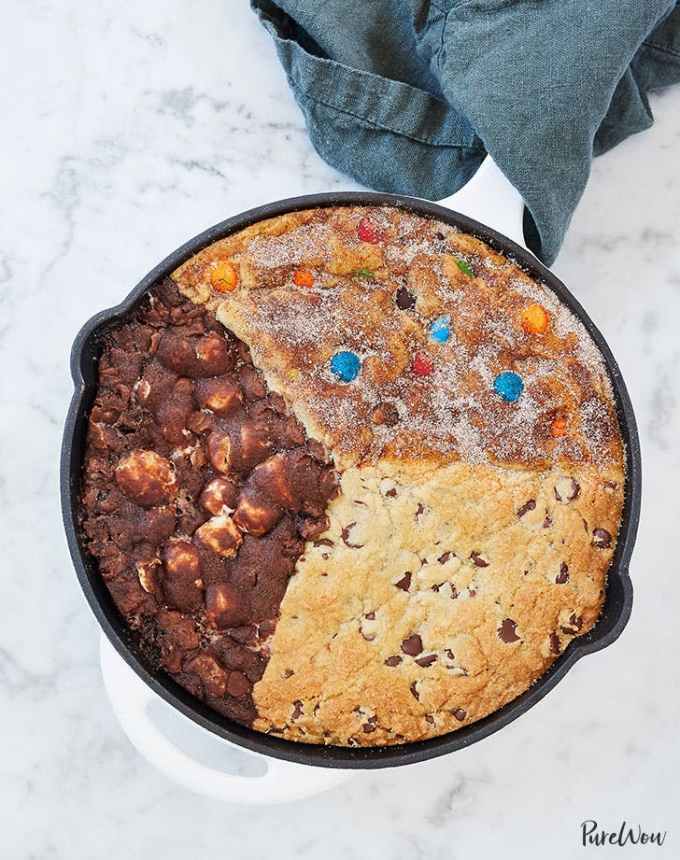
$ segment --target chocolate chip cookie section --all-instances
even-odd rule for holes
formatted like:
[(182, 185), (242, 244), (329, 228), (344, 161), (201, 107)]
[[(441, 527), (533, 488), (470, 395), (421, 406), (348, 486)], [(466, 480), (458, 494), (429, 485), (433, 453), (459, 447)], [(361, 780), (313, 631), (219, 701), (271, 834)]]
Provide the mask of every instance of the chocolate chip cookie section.
[(147, 660), (170, 673), (182, 686), (225, 715), (249, 726), (257, 718), (251, 694), (265, 670), (281, 601), (306, 542), (319, 536), (327, 527), (325, 508), (337, 491), (337, 478), (320, 445), (310, 441), (278, 395), (271, 394), (250, 360), (249, 350), (221, 327), (210, 312), (185, 300), (170, 281), (159, 285), (125, 323), (105, 334), (99, 368), (99, 388), (90, 416), (82, 487), (81, 526), (85, 543), (98, 562), (102, 577)]
[(267, 667), (253, 694), (258, 713), (255, 727), (291, 740), (351, 746), (375, 746), (432, 738), (479, 720), (521, 694), (544, 673), (575, 637), (588, 633), (600, 614), (613, 543), (606, 538), (617, 529), (621, 509), (612, 504), (612, 476), (584, 464), (566, 472), (557, 467), (546, 472), (458, 462), (433, 470), (425, 464), (383, 463), (344, 470), (340, 493), (328, 505), (329, 528), (304, 551), (284, 597)]

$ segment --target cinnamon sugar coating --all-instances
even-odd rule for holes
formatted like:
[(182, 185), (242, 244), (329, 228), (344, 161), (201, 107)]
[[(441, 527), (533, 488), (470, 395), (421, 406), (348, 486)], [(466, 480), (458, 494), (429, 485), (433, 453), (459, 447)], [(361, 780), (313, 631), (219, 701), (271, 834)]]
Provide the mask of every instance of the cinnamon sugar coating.
[[(600, 355), (584, 328), (555, 295), (481, 241), (444, 224), (392, 208), (340, 207), (291, 214), (256, 225), (201, 252), (174, 274), (181, 291), (194, 300), (206, 301), (224, 325), (248, 343), (269, 384), (292, 404), (313, 436), (325, 442), (340, 466), (388, 458), (427, 458), (435, 462), (493, 462), (541, 468), (560, 461), (601, 465), (622, 460), (620, 437), (608, 378)], [(225, 255), (241, 270), (239, 289), (225, 296), (208, 289), (211, 268)], [(357, 384), (345, 385), (333, 377), (328, 364), (338, 350), (351, 350), (361, 358), (362, 368)], [(494, 377), (508, 369), (522, 376), (525, 391), (517, 404), (506, 404), (493, 390)], [(524, 330), (523, 312), (539, 302), (550, 318), (545, 332), (539, 335)], [(358, 224), (368, 216), (380, 232), (379, 245), (359, 241)], [(433, 321), (450, 315), (450, 338), (443, 344), (429, 336)], [(415, 355), (425, 356), (432, 366), (431, 374), (422, 378), (411, 371)], [(313, 274), (314, 287), (297, 287), (293, 275), (301, 268)], [(550, 434), (554, 420), (566, 415), (568, 432), (558, 438)], [(399, 421), (385, 422), (379, 415), (385, 408), (398, 413)]]

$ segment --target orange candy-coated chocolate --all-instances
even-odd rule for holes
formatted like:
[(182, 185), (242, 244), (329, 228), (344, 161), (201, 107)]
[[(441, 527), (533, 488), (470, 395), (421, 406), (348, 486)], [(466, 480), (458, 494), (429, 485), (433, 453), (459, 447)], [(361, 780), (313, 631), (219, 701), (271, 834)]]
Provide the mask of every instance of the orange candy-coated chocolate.
[(527, 333), (534, 334), (543, 334), (547, 329), (549, 321), (549, 317), (548, 313), (542, 305), (536, 303), (528, 306), (523, 310), (521, 319), (522, 327)]
[(563, 416), (558, 416), (552, 422), (550, 431), (552, 436), (555, 438), (563, 437), (566, 433), (567, 429), (567, 419)]
[(210, 273), (210, 282), (213, 289), (219, 292), (224, 293), (233, 291), (236, 287), (238, 283), (238, 275), (234, 266), (228, 261), (218, 261)]

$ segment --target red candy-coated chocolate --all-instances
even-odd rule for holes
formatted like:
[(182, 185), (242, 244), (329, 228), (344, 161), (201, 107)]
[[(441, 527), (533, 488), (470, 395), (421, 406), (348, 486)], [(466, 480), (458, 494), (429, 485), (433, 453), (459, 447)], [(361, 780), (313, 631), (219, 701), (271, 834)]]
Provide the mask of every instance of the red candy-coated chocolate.
[(357, 231), (359, 239), (364, 242), (375, 244), (379, 242), (381, 238), (380, 230), (367, 218), (362, 218), (358, 225)]
[(414, 375), (423, 377), (429, 375), (433, 372), (434, 366), (433, 362), (426, 353), (419, 352), (415, 354), (412, 363), (412, 371)]

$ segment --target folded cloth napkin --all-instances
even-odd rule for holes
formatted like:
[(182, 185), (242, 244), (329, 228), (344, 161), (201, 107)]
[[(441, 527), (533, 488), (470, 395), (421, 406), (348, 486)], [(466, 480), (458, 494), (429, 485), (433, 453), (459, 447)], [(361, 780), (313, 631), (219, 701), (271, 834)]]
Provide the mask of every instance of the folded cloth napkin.
[(320, 0), (251, 0), (251, 5), (272, 37), (296, 98), (303, 111), (314, 147), (325, 160), (370, 187), (437, 200), (456, 192), (473, 174), (489, 151), (525, 201), (524, 235), (535, 254), (549, 264), (554, 260), (587, 181), (592, 158), (653, 123), (647, 92), (680, 81), (680, 3), (672, 0)]

